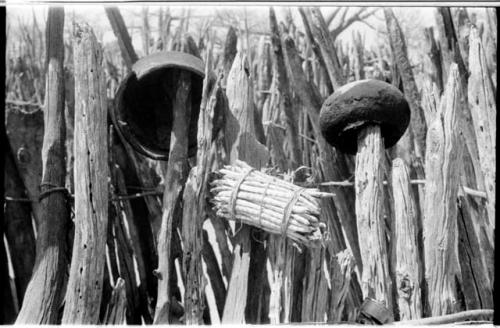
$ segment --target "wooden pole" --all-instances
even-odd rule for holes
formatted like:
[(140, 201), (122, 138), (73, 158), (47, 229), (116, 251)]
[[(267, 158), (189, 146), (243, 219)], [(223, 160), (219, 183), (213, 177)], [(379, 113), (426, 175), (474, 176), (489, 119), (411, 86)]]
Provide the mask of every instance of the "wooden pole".
[(67, 263), (66, 252), (66, 236), (69, 211), (64, 187), (66, 170), (64, 157), (65, 153), (64, 84), (63, 67), (64, 51), (63, 38), (64, 12), (63, 8), (50, 8), (46, 30), (47, 48), (47, 69), (46, 92), (44, 118), (45, 123), (42, 153), (43, 171), (42, 175), (39, 223), (37, 237), (35, 266), (31, 280), (27, 287), (23, 305), (16, 322), (24, 324), (54, 324), (58, 323), (59, 308), (63, 298), (63, 287)]
[[(470, 34), (469, 50), (470, 48), (469, 61), (470, 75), (468, 83), (468, 103), (477, 140), (477, 147), (479, 155), (480, 164), (484, 177), (484, 185), (487, 196), (487, 207), (489, 223), (492, 233), (495, 226), (495, 207), (496, 159), (496, 112), (497, 110), (494, 89), (491, 82), (491, 78), (487, 67), (485, 54), (477, 30), (473, 28)], [(489, 240), (493, 241), (492, 234)]]
[(133, 48), (132, 42), (123, 19), (118, 8), (116, 7), (105, 7), (106, 14), (111, 25), (113, 31), (118, 40), (118, 43), (126, 66), (130, 70), (132, 66), (138, 59), (138, 58)]
[(415, 81), (411, 65), (408, 59), (406, 43), (402, 31), (396, 18), (391, 8), (384, 8), (390, 40), (392, 46), (394, 50), (394, 56), (403, 84), (405, 97), (408, 101), (411, 111), (411, 118), (410, 127), (415, 137), (414, 143), (415, 145), (415, 155), (420, 162), (423, 162), (423, 157), (425, 153), (425, 138), (427, 129), (423, 111), (420, 105), (420, 96)]
[(179, 205), (182, 195), (182, 190), (188, 176), (188, 164), (187, 160), (188, 144), (188, 131), (191, 108), (190, 91), (191, 93), (191, 73), (187, 71), (180, 71), (178, 79), (177, 88), (175, 92), (175, 100), (173, 106), (173, 113), (174, 121), (171, 134), (170, 145), (169, 158), (164, 179), (165, 183), (165, 188), (163, 200), (163, 210), (162, 221), (159, 233), (158, 242), (158, 254), (159, 264), (156, 273), (158, 280), (158, 296), (154, 320), (154, 324), (170, 324), (171, 290), (170, 284), (172, 245), (172, 229), (174, 217), (179, 209)]
[[(211, 171), (216, 159), (216, 152), (214, 148), (212, 132), (220, 130), (217, 124), (220, 113), (215, 112), (218, 87), (213, 88), (214, 93), (210, 90), (211, 62), (211, 54), (209, 50), (207, 57), (200, 110), (198, 122), (198, 150), (196, 160), (196, 166), (190, 172), (184, 189), (183, 200), (182, 236), (183, 244), (183, 273), (186, 284), (184, 296), (185, 323), (189, 325), (196, 324), (203, 324), (203, 311), (205, 307), (205, 279), (203, 275), (202, 261), (203, 237), (203, 222), (207, 218), (208, 208), (206, 200), (209, 196), (207, 186), (208, 175)], [(218, 294), (218, 290), (213, 291)]]
[(292, 96), (290, 91), (289, 82), (287, 78), (285, 65), (281, 43), (281, 34), (284, 34), (282, 30), (280, 33), (274, 11), (271, 7), (270, 10), (270, 19), (272, 52), (273, 74), (276, 82), (277, 90), (280, 95), (280, 102), (279, 106), (280, 110), (284, 115), (285, 121), (287, 142), (290, 149), (290, 162), (289, 168), (293, 170), (301, 165), (301, 155), (298, 145), (299, 145), (297, 121), (297, 115), (299, 114), (294, 112), (294, 108), (292, 104)]
[(307, 17), (308, 25), (310, 27), (314, 41), (319, 47), (322, 58), (327, 70), (330, 81), (334, 89), (336, 89), (343, 85), (346, 81), (344, 76), (343, 76), (336, 50), (327, 27), (321, 12), (319, 8), (307, 8), (305, 17)]
[(394, 201), (394, 218), (392, 238), (391, 242), (394, 261), (393, 265), (394, 269), (395, 278), (400, 320), (407, 320), (418, 319), (422, 317), (422, 295), (421, 284), (423, 273), (423, 268), (418, 239), (418, 221), (416, 203), (413, 197), (413, 190), (409, 178), (409, 170), (403, 160), (398, 158), (393, 161), (392, 168), (392, 185)]
[(457, 65), (453, 64), (450, 69), (450, 74), (441, 103), (428, 129), (425, 171), (426, 175), (426, 190), (424, 202), (423, 232), (425, 267), (425, 277), (427, 284), (428, 302), (431, 316), (453, 313), (460, 310), (459, 297), (458, 292), (461, 288), (456, 284), (461, 282), (461, 277), (457, 245), (458, 241), (456, 200), (459, 182), (460, 167), (458, 161), (461, 157), (462, 147), (458, 140), (458, 123), (459, 99), (461, 90), (459, 84), (459, 75)]
[(364, 298), (369, 297), (385, 303), (387, 309), (392, 309), (392, 286), (389, 269), (385, 223), (383, 216), (383, 204), (384, 192), (382, 183), (385, 170), (383, 166), (385, 153), (379, 126), (369, 126), (362, 131), (358, 137), (358, 150), (356, 156), (355, 182), (356, 198), (355, 202), (358, 233), (363, 238), (359, 238), (359, 243), (363, 265), (361, 284)]
[(77, 25), (75, 29), (74, 54), (75, 80), (75, 161), (74, 165), (75, 187), (75, 234), (69, 280), (65, 300), (65, 306), (62, 320), (63, 324), (97, 324), (102, 294), (105, 257), (105, 248), (108, 218), (108, 155), (106, 85), (102, 62), (103, 58), (102, 51), (92, 30), (88, 25)]
[[(267, 163), (269, 156), (268, 150), (256, 140), (253, 117), (252, 90), (250, 83), (248, 62), (245, 55), (238, 51), (228, 76), (226, 92), (229, 106), (231, 112), (228, 118), (225, 132), (229, 142), (229, 152), (230, 164), (239, 159), (244, 161), (254, 168), (259, 168)], [(244, 225), (238, 228), (238, 232), (235, 237), (235, 242), (233, 251), (234, 261), (228, 287), (226, 302), (222, 319), (222, 323), (244, 323), (245, 316), (245, 309), (248, 291), (248, 279), (250, 260), (250, 227)]]

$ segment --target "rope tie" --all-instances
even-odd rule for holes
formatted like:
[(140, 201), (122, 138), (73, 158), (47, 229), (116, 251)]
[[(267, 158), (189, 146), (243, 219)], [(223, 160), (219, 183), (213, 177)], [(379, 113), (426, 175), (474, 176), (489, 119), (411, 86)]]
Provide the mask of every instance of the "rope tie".
[(42, 187), (46, 187), (50, 188), (40, 193), (38, 200), (40, 202), (45, 198), (51, 194), (55, 192), (63, 192), (64, 196), (69, 199), (70, 198), (70, 194), (69, 190), (65, 187), (58, 186), (50, 183), (44, 183), (40, 184), (40, 190)]
[[(232, 192), (230, 199), (230, 210), (231, 218), (232, 220), (237, 222), (236, 219), (236, 215), (235, 211), (236, 205), (237, 195), (241, 186), (246, 178), (256, 169), (251, 168), (244, 174), (240, 178)], [(240, 228), (233, 234), (235, 235), (240, 231), (243, 225), (243, 223), (242, 222)]]

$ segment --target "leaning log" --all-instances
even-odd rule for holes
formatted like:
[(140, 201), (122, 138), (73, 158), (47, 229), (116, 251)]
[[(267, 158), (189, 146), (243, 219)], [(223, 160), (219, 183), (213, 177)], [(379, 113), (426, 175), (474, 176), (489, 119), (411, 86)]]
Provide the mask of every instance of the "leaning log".
[(40, 199), (40, 214), (37, 238), (35, 267), (24, 298), (25, 300), (18, 317), (16, 323), (29, 324), (54, 324), (58, 322), (59, 310), (63, 297), (63, 288), (67, 263), (66, 252), (66, 237), (69, 212), (66, 191), (64, 187), (66, 170), (65, 161), (64, 79), (63, 65), (64, 53), (63, 37), (64, 15), (63, 8), (50, 8), (46, 32), (47, 40), (47, 71), (45, 109), (44, 113), (45, 131), (42, 150), (42, 158), (43, 166)]
[(103, 53), (91, 28), (87, 25), (76, 25), (74, 39), (75, 97), (75, 144), (74, 149), (75, 161), (74, 166), (75, 188), (75, 232), (70, 273), (65, 301), (65, 306), (62, 320), (63, 324), (97, 324), (99, 319), (99, 312), (103, 287), (103, 276), (105, 260), (105, 248), (107, 232), (108, 212), (108, 170), (107, 113), (106, 88), (104, 70), (102, 65)]
[(127, 30), (126, 26), (119, 10), (119, 8), (115, 7), (106, 7), (105, 11), (113, 31), (118, 41), (122, 56), (127, 67), (130, 70), (132, 66), (138, 59), (138, 58), (133, 48), (132, 42)]

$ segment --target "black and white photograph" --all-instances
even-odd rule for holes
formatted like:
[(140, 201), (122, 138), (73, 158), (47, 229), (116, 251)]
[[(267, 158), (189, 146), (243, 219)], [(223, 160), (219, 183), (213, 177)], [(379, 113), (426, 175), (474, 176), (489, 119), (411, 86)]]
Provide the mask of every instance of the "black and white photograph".
[(492, 2), (133, 2), (6, 1), (2, 5), (4, 82), (2, 215), (0, 228), (0, 324), (5, 325), (362, 325), (500, 325), (500, 315), (495, 311), (500, 285), (495, 280), (497, 57), (498, 3)]

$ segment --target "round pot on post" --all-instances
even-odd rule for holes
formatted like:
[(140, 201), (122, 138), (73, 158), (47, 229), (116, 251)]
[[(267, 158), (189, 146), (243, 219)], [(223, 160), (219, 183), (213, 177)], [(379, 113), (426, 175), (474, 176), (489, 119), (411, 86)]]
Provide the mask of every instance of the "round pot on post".
[(197, 126), (202, 94), (204, 74), (204, 65), (202, 60), (188, 53), (171, 51), (156, 53), (142, 58), (133, 65), (132, 70), (121, 83), (116, 95), (111, 113), (112, 120), (119, 134), (132, 146), (134, 150), (152, 159), (168, 161), (168, 158), (173, 119), (173, 112), (172, 108), (175, 98), (178, 78), (181, 71), (189, 71), (191, 75), (191, 89), (189, 97), (191, 101), (191, 113), (188, 136), (188, 156), (196, 156), (197, 138)]
[(355, 204), (356, 218), (362, 262), (361, 286), (363, 293), (363, 297), (375, 300), (378, 308), (385, 306), (388, 311), (384, 311), (383, 321), (388, 322), (392, 320), (392, 293), (387, 250), (386, 227), (383, 215), (383, 182), (385, 171), (384, 163), (385, 159), (384, 149), (395, 145), (405, 132), (410, 122), (410, 111), (409, 106), (402, 93), (395, 87), (390, 84), (377, 80), (360, 80), (345, 85), (338, 89), (324, 102), (320, 114), (320, 128), (327, 142), (341, 152), (356, 155), (355, 180), (355, 187), (356, 197)]

